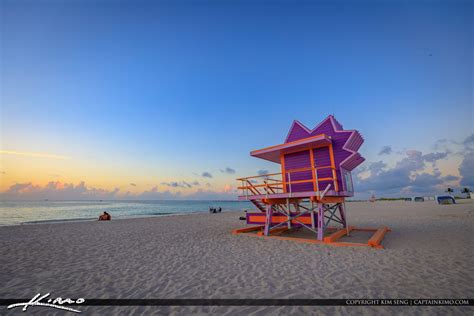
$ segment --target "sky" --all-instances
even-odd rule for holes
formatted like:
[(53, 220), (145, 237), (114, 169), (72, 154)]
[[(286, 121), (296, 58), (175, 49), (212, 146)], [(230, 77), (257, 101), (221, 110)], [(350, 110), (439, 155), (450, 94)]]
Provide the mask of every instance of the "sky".
[(10, 199), (236, 199), (236, 178), (280, 170), (279, 165), (250, 157), (249, 151), (282, 143), (295, 118), (311, 128), (332, 113), (346, 128), (359, 130), (366, 140), (360, 151), (367, 160), (353, 172), (356, 197), (381, 196), (431, 195), (442, 192), (449, 186), (458, 189), (466, 186), (474, 189), (473, 35), (473, 3), (468, 1), (124, 1), (46, 1), (0, 0), (0, 103), (1, 134), (0, 159), (0, 198)]

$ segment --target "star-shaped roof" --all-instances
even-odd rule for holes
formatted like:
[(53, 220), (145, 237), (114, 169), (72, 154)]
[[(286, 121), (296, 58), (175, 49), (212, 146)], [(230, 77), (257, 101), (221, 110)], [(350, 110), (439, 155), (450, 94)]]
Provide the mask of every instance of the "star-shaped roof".
[(250, 155), (279, 163), (279, 156), (283, 153), (309, 147), (322, 146), (332, 144), (334, 155), (335, 164), (337, 169), (341, 168), (350, 171), (362, 163), (365, 159), (357, 152), (364, 140), (357, 130), (344, 130), (342, 125), (331, 115), (330, 115), (311, 130), (300, 122), (295, 120), (292, 125), (287, 136), (284, 144), (273, 146), (259, 150), (252, 151)]

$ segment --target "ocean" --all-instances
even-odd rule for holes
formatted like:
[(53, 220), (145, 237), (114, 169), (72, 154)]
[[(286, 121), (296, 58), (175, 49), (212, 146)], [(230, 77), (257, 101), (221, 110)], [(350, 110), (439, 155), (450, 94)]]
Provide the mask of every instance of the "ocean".
[(105, 211), (111, 214), (112, 219), (158, 216), (208, 212), (210, 207), (221, 207), (224, 211), (242, 211), (247, 209), (251, 209), (251, 204), (246, 201), (191, 201), (179, 200), (157, 201), (45, 201), (1, 201), (0, 202), (0, 226), (53, 222), (75, 221), (84, 220), (97, 220), (100, 215)]

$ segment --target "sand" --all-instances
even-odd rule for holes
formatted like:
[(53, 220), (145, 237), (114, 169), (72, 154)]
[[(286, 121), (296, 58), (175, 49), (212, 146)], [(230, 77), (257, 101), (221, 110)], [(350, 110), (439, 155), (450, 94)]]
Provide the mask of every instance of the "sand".
[[(335, 247), (230, 234), (231, 230), (246, 225), (237, 219), (241, 214), (236, 212), (118, 220), (107, 222), (83, 222), (25, 225), (0, 228), (0, 285), (0, 298), (29, 298), (38, 293), (51, 292), (53, 296), (95, 298), (378, 298), (474, 298), (474, 260), (473, 256), (474, 226), (474, 205), (472, 200), (464, 200), (460, 204), (443, 206), (430, 202), (355, 202), (347, 203), (348, 220), (351, 225), (367, 227), (389, 226), (392, 230), (382, 244), (387, 248), (380, 250), (362, 247)], [(474, 308), (470, 307), (106, 307), (82, 307), (84, 314), (168, 314), (183, 315), (194, 314), (267, 315), (292, 313), (303, 314), (428, 314), (473, 314)], [(39, 307), (32, 307), (30, 311), (49, 315), (55, 311)], [(7, 312), (5, 306), (0, 306), (0, 314)]]

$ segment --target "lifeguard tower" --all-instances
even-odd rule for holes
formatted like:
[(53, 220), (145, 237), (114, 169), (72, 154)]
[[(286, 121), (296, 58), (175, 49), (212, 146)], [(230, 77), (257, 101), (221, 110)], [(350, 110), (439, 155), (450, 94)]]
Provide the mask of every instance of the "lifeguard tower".
[[(238, 200), (249, 200), (257, 208), (258, 212), (247, 212), (246, 223), (254, 226), (236, 230), (235, 234), (256, 232), (255, 236), (278, 236), (285, 232), (304, 227), (314, 233), (315, 239), (305, 241), (319, 243), (336, 243), (338, 239), (354, 230), (375, 231), (374, 235), (367, 244), (338, 243), (340, 245), (346, 244), (379, 247), (382, 239), (388, 228), (372, 229), (359, 229), (347, 225), (345, 207), (345, 198), (353, 196), (353, 186), (351, 172), (365, 160), (357, 151), (365, 140), (357, 130), (344, 130), (342, 126), (331, 114), (313, 129), (309, 129), (299, 122), (294, 121), (284, 142), (278, 145), (252, 151), (251, 156), (267, 160), (281, 165), (281, 172), (236, 179), (240, 182), (238, 189), (241, 193)], [(329, 237), (325, 232), (333, 232)], [(335, 223), (339, 228), (331, 227)]]

